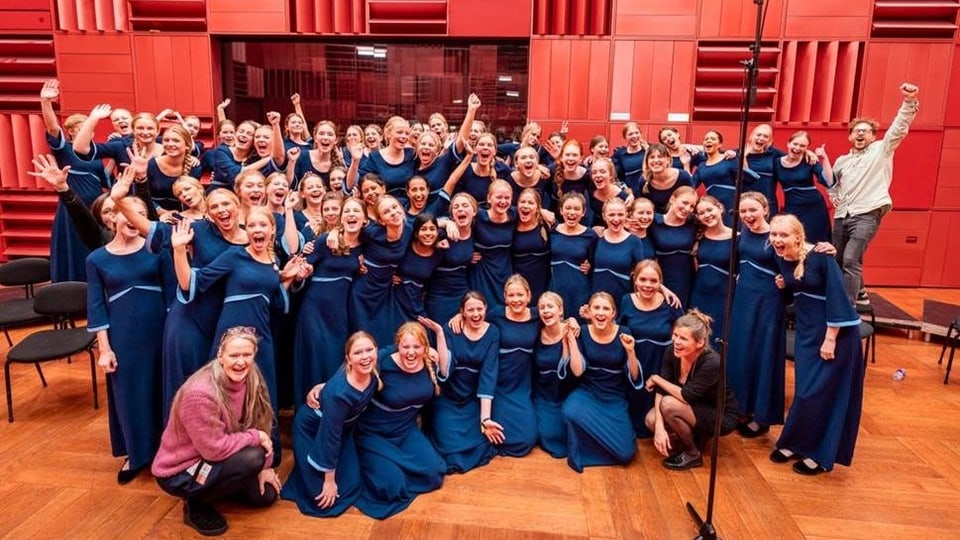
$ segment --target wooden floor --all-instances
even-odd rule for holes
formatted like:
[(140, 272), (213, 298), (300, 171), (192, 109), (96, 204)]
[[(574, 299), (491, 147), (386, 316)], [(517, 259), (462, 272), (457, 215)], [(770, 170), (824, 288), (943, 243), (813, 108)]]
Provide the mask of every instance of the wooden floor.
[[(941, 346), (893, 332), (879, 334), (877, 363), (868, 367), (862, 425), (854, 464), (814, 478), (803, 477), (767, 459), (778, 430), (755, 440), (745, 440), (734, 434), (722, 439), (715, 523), (724, 539), (858, 538), (956, 538), (960, 520), (960, 365), (951, 385), (942, 385), (943, 367), (936, 364)], [(498, 458), (489, 466), (467, 474), (448, 477), (441, 490), (419, 497), (407, 511), (387, 521), (374, 521), (353, 510), (338, 518), (323, 520), (302, 516), (291, 503), (282, 501), (269, 510), (255, 511), (228, 508), (229, 536), (249, 538), (436, 539), (690, 539), (697, 532), (683, 505), (688, 501), (704, 508), (710, 468), (675, 473), (664, 469), (650, 441), (639, 441), (638, 457), (630, 467), (593, 468), (580, 475), (540, 451), (522, 459)], [(18, 538), (164, 538), (193, 536), (181, 521), (180, 501), (163, 493), (148, 474), (121, 488), (114, 480), (120, 461), (110, 456), (106, 407), (93, 411), (87, 362), (59, 362), (44, 367), (50, 386), (42, 390), (36, 373), (30, 366), (13, 366), (16, 423), (0, 422), (0, 537)], [(924, 296), (960, 305), (960, 290), (881, 289), (884, 297), (919, 318)], [(904, 382), (892, 382), (891, 373), (900, 366), (908, 371)], [(288, 450), (280, 474), (285, 479), (293, 462)]]

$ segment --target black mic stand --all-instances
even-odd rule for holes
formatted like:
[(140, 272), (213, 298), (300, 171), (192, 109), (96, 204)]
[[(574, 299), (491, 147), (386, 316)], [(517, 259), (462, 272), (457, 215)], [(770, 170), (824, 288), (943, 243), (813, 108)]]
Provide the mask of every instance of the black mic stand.
[[(717, 477), (720, 434), (723, 419), (727, 385), (726, 380), (727, 348), (733, 304), (738, 258), (738, 232), (735, 228), (732, 236), (725, 305), (724, 310), (724, 322), (719, 342), (720, 354), (720, 377), (717, 397), (714, 438), (711, 450), (710, 475), (705, 518), (701, 517), (692, 503), (688, 501), (685, 506), (700, 530), (694, 540), (717, 540), (718, 538), (713, 522), (713, 515)], [(741, 62), (745, 67), (744, 90), (744, 98), (741, 115), (739, 147), (741, 152), (736, 159), (744, 160), (750, 111), (756, 92), (758, 81), (758, 68), (764, 17), (763, 0), (753, 0), (756, 5), (756, 21), (755, 38), (751, 48), (753, 58)], [(742, 189), (744, 161), (737, 169), (732, 212), (737, 216)]]

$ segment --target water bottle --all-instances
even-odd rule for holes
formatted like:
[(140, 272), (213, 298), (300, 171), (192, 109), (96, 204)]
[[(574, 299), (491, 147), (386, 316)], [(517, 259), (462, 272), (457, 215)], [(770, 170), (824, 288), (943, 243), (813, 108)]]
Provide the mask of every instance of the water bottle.
[(892, 380), (895, 382), (899, 382), (903, 381), (906, 375), (906, 370), (903, 368), (898, 368), (892, 375)]

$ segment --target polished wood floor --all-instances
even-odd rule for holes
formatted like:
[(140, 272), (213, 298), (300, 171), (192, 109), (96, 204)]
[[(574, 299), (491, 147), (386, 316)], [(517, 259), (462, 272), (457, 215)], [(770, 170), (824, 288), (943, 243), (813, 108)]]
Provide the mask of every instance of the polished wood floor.
[[(854, 464), (814, 478), (801, 477), (784, 465), (773, 464), (767, 457), (778, 430), (755, 440), (745, 440), (734, 434), (721, 440), (719, 478), (714, 521), (723, 539), (857, 538), (957, 538), (960, 518), (960, 365), (951, 385), (942, 385), (944, 367), (936, 365), (941, 343), (907, 339), (904, 333), (880, 333), (877, 363), (868, 367), (862, 425)], [(353, 510), (338, 518), (325, 520), (303, 517), (291, 503), (282, 501), (269, 510), (255, 511), (227, 508), (231, 537), (255, 538), (394, 539), (690, 539), (697, 533), (683, 505), (689, 500), (703, 510), (709, 478), (708, 467), (684, 472), (667, 471), (649, 442), (640, 440), (638, 458), (628, 467), (593, 468), (580, 475), (540, 451), (521, 459), (499, 458), (481, 470), (448, 478), (440, 491), (420, 497), (406, 512), (386, 521), (374, 521)], [(114, 480), (119, 461), (110, 456), (106, 409), (92, 410), (88, 364), (59, 361), (44, 367), (50, 387), (42, 389), (35, 371), (29, 366), (13, 366), (15, 424), (0, 423), (0, 536), (12, 538), (154, 538), (193, 537), (181, 522), (181, 503), (161, 491), (148, 474), (121, 488)], [(919, 318), (924, 296), (960, 305), (960, 290), (882, 289), (883, 296)], [(904, 382), (892, 382), (891, 373), (900, 366), (908, 371)], [(280, 476), (285, 477), (293, 462), (287, 452)]]

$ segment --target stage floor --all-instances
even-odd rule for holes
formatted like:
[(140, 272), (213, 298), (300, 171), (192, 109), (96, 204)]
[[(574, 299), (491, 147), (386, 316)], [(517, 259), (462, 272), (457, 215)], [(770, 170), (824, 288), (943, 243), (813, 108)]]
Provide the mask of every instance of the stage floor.
[[(811, 479), (767, 459), (779, 431), (748, 441), (734, 434), (721, 439), (719, 478), (714, 522), (724, 539), (859, 538), (951, 538), (960, 527), (960, 442), (955, 425), (960, 415), (960, 370), (949, 385), (942, 385), (943, 367), (936, 365), (941, 343), (907, 338), (905, 331), (893, 329), (879, 332), (877, 362), (868, 366), (862, 424), (854, 464)], [(676, 473), (663, 468), (650, 441), (638, 441), (638, 458), (628, 467), (592, 468), (580, 475), (538, 450), (524, 458), (497, 458), (486, 468), (447, 478), (441, 490), (419, 497), (407, 511), (386, 521), (371, 520), (352, 510), (337, 519), (319, 520), (302, 516), (291, 503), (282, 501), (268, 510), (254, 511), (226, 508), (230, 527), (228, 537), (260, 538), (391, 539), (691, 539), (697, 533), (683, 505), (689, 500), (703, 510), (709, 478), (709, 467)], [(193, 537), (181, 522), (181, 503), (163, 493), (148, 474), (121, 488), (114, 480), (121, 461), (110, 456), (105, 402), (97, 412), (91, 408), (88, 364), (78, 358), (72, 365), (62, 361), (44, 365), (50, 387), (42, 389), (33, 367), (13, 366), (16, 423), (0, 422), (0, 493), (5, 506), (0, 515), (0, 536), (15, 538), (168, 538)], [(922, 319), (924, 298), (960, 305), (959, 290), (875, 289), (883, 298), (917, 319)], [(288, 444), (280, 474), (285, 479), (293, 463)], [(901, 367), (908, 373), (903, 382), (892, 382), (891, 373)], [(788, 367), (788, 399), (792, 386), (792, 370)], [(106, 395), (101, 375), (101, 400)]]

